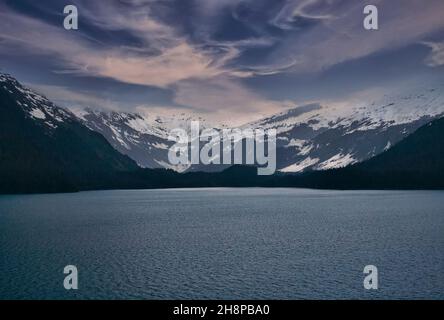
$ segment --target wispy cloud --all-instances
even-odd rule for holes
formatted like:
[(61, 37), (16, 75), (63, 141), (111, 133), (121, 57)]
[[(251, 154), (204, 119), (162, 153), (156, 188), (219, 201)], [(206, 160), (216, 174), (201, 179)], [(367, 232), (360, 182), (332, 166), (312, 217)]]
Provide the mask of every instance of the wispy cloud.
[(423, 42), (421, 43), (431, 48), (431, 52), (430, 53), (427, 57), (425, 61), (426, 65), (430, 66), (431, 67), (443, 66), (444, 64), (444, 42)]
[[(123, 0), (94, 1), (72, 0), (79, 8), (81, 28), (77, 31), (67, 31), (62, 28), (61, 20), (63, 16), (53, 8), (48, 8), (40, 18), (37, 14), (30, 16), (16, 6), (0, 5), (0, 55), (21, 56), (28, 61), (40, 57), (51, 57), (50, 71), (68, 79), (79, 75), (95, 81), (105, 78), (116, 80), (117, 85), (137, 87), (142, 86), (144, 90), (168, 91), (168, 101), (161, 101), (172, 108), (185, 108), (241, 121), (269, 114), (296, 105), (287, 98), (278, 99), (272, 90), (280, 90), (274, 79), (283, 78), (289, 91), (296, 91), (289, 79), (305, 79), (308, 74), (315, 77), (336, 65), (420, 42), (432, 49), (424, 63), (434, 68), (443, 64), (443, 42), (424, 42), (430, 34), (444, 29), (444, 2), (440, 0), (373, 0), (380, 10), (380, 31), (365, 31), (362, 25), (365, 1), (327, 0)], [(114, 106), (96, 94), (67, 87), (42, 87), (51, 98), (50, 89), (56, 99), (75, 103)], [(46, 17), (55, 15), (60, 19), (59, 25)], [(78, 79), (71, 82), (80, 87)], [(148, 101), (144, 108), (151, 107)]]
[[(362, 23), (364, 17), (363, 10), (365, 3), (358, 1), (354, 1), (347, 6), (332, 6), (332, 14), (336, 14), (337, 8), (341, 9), (337, 14), (339, 18), (328, 19), (295, 38), (288, 37), (273, 54), (269, 61), (275, 61), (279, 59), (289, 61), (299, 61), (294, 67), (292, 72), (315, 72), (323, 70), (340, 63), (356, 59), (387, 50), (391, 50), (414, 43), (431, 33), (444, 28), (444, 21), (441, 16), (444, 11), (444, 2), (439, 0), (416, 1), (412, 0), (394, 0), (390, 1), (380, 0), (372, 1), (379, 8), (380, 16), (380, 31), (368, 31), (363, 28)], [(315, 1), (307, 1), (311, 4)]]
[(180, 105), (190, 106), (194, 109), (204, 113), (211, 113), (210, 117), (217, 117), (226, 123), (235, 124), (242, 124), (248, 121), (255, 120), (282, 110), (297, 106), (294, 102), (288, 101), (277, 101), (268, 99), (247, 89), (240, 84), (232, 79), (225, 77), (220, 77), (207, 81), (184, 81), (177, 84), (175, 102)]
[[(78, 73), (90, 76), (107, 77), (127, 83), (165, 87), (185, 79), (206, 79), (222, 74), (230, 74), (231, 70), (224, 69), (223, 65), (229, 59), (236, 56), (236, 51), (232, 50), (218, 52), (193, 46), (184, 38), (174, 35), (169, 28), (150, 19), (148, 15), (143, 15), (134, 20), (111, 14), (108, 22), (105, 17), (96, 16), (92, 22), (109, 29), (124, 29), (135, 33), (150, 44), (152, 53), (141, 52), (140, 48), (135, 48), (120, 46), (98, 46), (84, 38), (81, 34), (50, 25), (44, 22), (10, 11), (5, 7), (0, 14), (1, 25), (0, 38), (8, 45), (2, 46), (2, 50), (10, 50), (9, 45), (31, 51), (37, 55), (55, 55), (64, 65), (64, 72)], [(231, 75), (236, 76), (236, 72)]]
[[(121, 30), (129, 32), (140, 39), (143, 43), (142, 47), (124, 46), (114, 46), (96, 42), (78, 32), (67, 31), (44, 22), (12, 11), (4, 7), (0, 15), (3, 27), (0, 31), (0, 39), (7, 42), (8, 46), (2, 46), (1, 50), (15, 50), (19, 48), (30, 51), (35, 55), (47, 55), (56, 57), (61, 67), (53, 71), (60, 73), (112, 78), (124, 83), (168, 88), (173, 91), (174, 102), (186, 108), (190, 108), (203, 112), (213, 112), (215, 116), (225, 117), (227, 111), (245, 115), (255, 113), (255, 118), (289, 106), (286, 102), (272, 101), (252, 92), (236, 80), (260, 72), (267, 73), (272, 71), (266, 70), (245, 70), (241, 68), (228, 67), (229, 62), (240, 54), (241, 48), (270, 45), (272, 41), (266, 38), (248, 39), (241, 41), (229, 41), (217, 43), (207, 42), (203, 45), (192, 44), (184, 37), (179, 35), (170, 27), (151, 17), (150, 10), (132, 12), (122, 12), (112, 5), (104, 6), (96, 4), (91, 7), (81, 7), (81, 12), (89, 23), (106, 30)], [(34, 86), (46, 93), (52, 92), (52, 98), (65, 103), (71, 100), (73, 105), (88, 105), (96, 106), (102, 104), (106, 107), (119, 108), (114, 103), (90, 94), (75, 92), (65, 87), (53, 86)], [(232, 122), (244, 121), (240, 117), (225, 120)], [(130, 4), (144, 4), (144, 1)]]
[(286, 3), (279, 12), (270, 22), (273, 25), (285, 30), (290, 30), (296, 28), (295, 22), (299, 19), (326, 20), (334, 18), (333, 14), (327, 13), (336, 5), (335, 1), (315, 0), (307, 0), (297, 1), (291, 0), (286, 2)]
[(27, 83), (26, 85), (34, 90), (51, 98), (55, 102), (60, 105), (71, 108), (83, 108), (87, 107), (100, 109), (117, 110), (123, 107), (114, 101), (108, 98), (104, 98), (90, 92), (81, 92), (73, 90), (69, 87), (54, 85), (43, 85), (39, 84)]

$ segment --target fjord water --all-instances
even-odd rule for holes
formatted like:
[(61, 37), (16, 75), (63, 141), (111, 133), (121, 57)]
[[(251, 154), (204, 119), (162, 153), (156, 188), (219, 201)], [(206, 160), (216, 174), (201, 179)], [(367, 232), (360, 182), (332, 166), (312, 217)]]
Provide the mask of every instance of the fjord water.
[[(332, 299), (336, 298), (379, 299), (444, 299), (444, 191), (324, 191), (293, 189), (259, 189), (208, 189), (109, 191), (87, 192), (68, 194), (0, 196), (0, 299), (292, 299), (309, 298)], [(66, 291), (63, 286), (63, 267), (74, 264), (79, 270), (79, 290)], [(371, 291), (363, 289), (364, 265), (377, 265), (379, 273), (379, 289)]]

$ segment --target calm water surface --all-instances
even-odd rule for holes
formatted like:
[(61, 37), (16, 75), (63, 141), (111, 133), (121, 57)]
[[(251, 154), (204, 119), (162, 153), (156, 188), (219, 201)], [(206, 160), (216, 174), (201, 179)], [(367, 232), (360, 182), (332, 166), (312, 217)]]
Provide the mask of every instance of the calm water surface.
[[(337, 298), (380, 299), (444, 299), (444, 192), (416, 191), (324, 191), (289, 189), (254, 189), (209, 189), (105, 191), (50, 195), (0, 196), (0, 299), (291, 299), (312, 298), (331, 299)], [(69, 264), (76, 265), (79, 271), (79, 291), (66, 291), (63, 287), (63, 267)], [(370, 264), (377, 265), (379, 272), (379, 291), (368, 291), (363, 288), (363, 267)]]

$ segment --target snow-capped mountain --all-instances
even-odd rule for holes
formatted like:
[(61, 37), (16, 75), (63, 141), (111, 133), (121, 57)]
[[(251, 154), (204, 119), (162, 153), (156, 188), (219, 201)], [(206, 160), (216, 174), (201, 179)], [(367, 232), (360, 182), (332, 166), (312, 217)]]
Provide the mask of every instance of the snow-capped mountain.
[[(427, 87), (405, 94), (386, 95), (372, 102), (362, 102), (352, 107), (334, 106), (326, 106), (315, 103), (298, 107), (267, 118), (244, 125), (243, 128), (273, 128), (277, 130), (277, 169), (283, 172), (302, 172), (310, 169), (319, 170), (342, 167), (368, 159), (388, 149), (429, 121), (444, 115), (444, 85), (440, 84), (432, 87)], [(168, 132), (175, 127), (188, 128), (192, 118), (183, 114), (169, 118), (143, 115), (135, 113), (101, 112), (90, 110), (75, 113), (90, 128), (104, 135), (115, 148), (138, 162), (140, 166), (153, 168), (164, 167), (181, 171), (186, 170), (213, 171), (223, 169), (227, 166), (210, 165), (212, 166), (195, 165), (191, 167), (172, 167), (168, 161), (168, 149), (174, 143), (168, 140)]]
[(58, 107), (42, 96), (23, 86), (19, 82), (9, 75), (0, 74), (0, 193), (54, 192), (84, 190), (114, 186), (117, 181), (121, 187), (126, 183), (127, 175), (140, 170), (136, 163), (128, 157), (115, 150), (103, 136), (91, 130), (82, 124), (75, 115), (68, 111)]
[(378, 100), (368, 103), (363, 102), (353, 107), (329, 106), (322, 106), (318, 104), (307, 105), (249, 124), (250, 127), (276, 128), (278, 133), (277, 154), (278, 169), (283, 172), (301, 172), (309, 169), (320, 170), (342, 167), (368, 159), (388, 149), (429, 121), (444, 115), (444, 85), (440, 84), (430, 88), (420, 89), (413, 93), (393, 95), (386, 95)]
[(100, 133), (120, 152), (127, 155), (137, 162), (141, 167), (148, 168), (169, 168), (181, 172), (189, 168), (189, 166), (171, 165), (168, 160), (168, 150), (175, 142), (168, 140), (169, 133), (172, 129), (181, 128), (187, 131), (189, 130), (191, 121), (198, 120), (202, 127), (205, 127), (206, 122), (204, 118), (194, 117), (184, 114), (180, 114), (173, 116), (162, 116), (121, 112), (112, 112), (98, 111), (88, 108), (81, 110), (72, 110), (84, 124), (91, 129)]
[[(336, 109), (332, 120), (326, 117), (332, 109), (315, 104), (300, 107), (246, 126), (261, 126), (279, 129), (279, 142), (278, 159), (288, 153), (288, 162), (279, 164), (287, 172), (338, 167), (355, 162), (361, 156), (370, 157), (379, 150), (391, 149), (359, 165), (347, 168), (342, 171), (326, 171), (288, 178), (271, 177), (271, 181), (264, 177), (257, 176), (255, 168), (233, 167), (219, 175), (208, 175), (197, 173), (182, 175), (160, 170), (142, 170), (133, 160), (117, 151), (102, 135), (83, 125), (96, 114), (105, 129), (111, 131), (110, 139), (123, 145), (117, 137), (125, 137), (124, 143), (133, 142), (128, 136), (128, 127), (142, 135), (165, 139), (168, 124), (157, 118), (157, 123), (151, 123), (152, 119), (135, 114), (105, 113), (90, 110), (76, 114), (58, 107), (42, 96), (23, 86), (11, 76), (0, 74), (0, 193), (54, 192), (111, 188), (130, 188), (224, 186), (285, 186), (346, 188), (379, 187), (414, 188), (419, 186), (429, 188), (442, 187), (441, 142), (443, 118), (424, 125), (401, 143), (395, 144), (422, 123), (443, 115), (442, 88), (429, 89), (420, 94), (413, 94), (396, 99), (387, 97), (383, 104), (371, 104), (371, 113), (366, 107), (357, 107), (353, 110)], [(174, 119), (174, 127), (190, 120), (181, 116)], [(158, 150), (166, 150), (158, 145), (152, 145)], [(133, 145), (127, 145), (125, 150), (132, 150)], [(111, 120), (114, 128), (109, 128)], [(351, 115), (344, 116), (345, 111)]]
[(83, 110), (76, 110), (75, 113), (84, 124), (92, 130), (99, 132), (110, 142), (113, 147), (122, 153), (128, 155), (141, 166), (153, 168), (162, 167), (163, 162), (167, 163), (164, 157), (170, 143), (167, 138), (167, 130), (155, 121), (149, 121), (140, 115), (125, 113), (96, 111), (89, 109)]
[(9, 75), (0, 73), (0, 88), (12, 96), (14, 96), (16, 104), (24, 111), (26, 116), (35, 120), (36, 123), (46, 128), (50, 131), (57, 128), (58, 126), (66, 121), (78, 121), (77, 117), (69, 111), (62, 108), (58, 107), (45, 97), (28, 88), (21, 85), (16, 79)]
[[(314, 103), (298, 107), (243, 126), (253, 128), (276, 129), (278, 133), (277, 140), (277, 169), (283, 172), (302, 172), (310, 169), (319, 170), (342, 167), (368, 159), (388, 149), (429, 121), (444, 115), (444, 83), (412, 90), (406, 94), (386, 95), (372, 102), (361, 102), (352, 107), (344, 107), (339, 105), (327, 106)], [(115, 149), (136, 161), (140, 166), (150, 168), (171, 168), (178, 171), (193, 170), (214, 171), (226, 168), (226, 166), (171, 166), (168, 160), (168, 151), (174, 142), (168, 140), (170, 130), (177, 128), (189, 129), (191, 120), (199, 120), (202, 128), (215, 126), (203, 119), (185, 114), (179, 114), (167, 117), (158, 115), (117, 112), (109, 112), (87, 109), (70, 111), (56, 106), (45, 97), (23, 86), (11, 76), (0, 73), (0, 88), (13, 97), (27, 117), (43, 128), (49, 135), (65, 122), (81, 122), (90, 129), (103, 135)]]

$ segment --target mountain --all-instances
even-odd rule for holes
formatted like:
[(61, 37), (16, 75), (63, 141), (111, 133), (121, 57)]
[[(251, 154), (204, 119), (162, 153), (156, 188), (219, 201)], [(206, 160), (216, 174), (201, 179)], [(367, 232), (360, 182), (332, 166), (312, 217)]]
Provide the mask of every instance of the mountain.
[(292, 173), (314, 170), (323, 170), (342, 167), (364, 161), (389, 149), (420, 127), (434, 119), (444, 115), (444, 84), (432, 85), (402, 93), (388, 95), (369, 103), (363, 102), (352, 107), (332, 106), (323, 106), (319, 104), (309, 104), (248, 125), (252, 127), (273, 128), (278, 131), (277, 150), (277, 167), (283, 172)]
[(364, 162), (340, 169), (335, 169), (322, 172), (314, 172), (298, 177), (296, 185), (318, 188), (351, 189), (444, 189), (444, 117), (433, 121), (425, 125), (386, 152)]
[[(0, 74), (0, 194), (68, 192), (103, 189), (131, 189), (233, 186), (231, 187), (250, 186), (257, 184), (256, 168), (232, 168), (220, 173), (188, 173), (182, 174), (166, 169), (143, 169), (133, 160), (114, 149), (102, 135), (84, 125), (84, 121), (79, 121), (79, 116), (57, 106), (43, 96), (23, 86), (10, 75)], [(138, 119), (128, 114), (126, 118), (120, 118), (114, 113), (114, 120), (126, 121), (136, 126), (133, 121)], [(237, 181), (240, 176), (246, 176), (242, 181)], [(136, 127), (139, 132), (146, 129)], [(150, 127), (145, 130), (155, 130)]]
[[(352, 107), (334, 106), (326, 106), (315, 103), (301, 106), (261, 120), (245, 124), (242, 128), (253, 128), (276, 129), (278, 133), (277, 140), (277, 169), (285, 173), (296, 173), (314, 170), (324, 170), (343, 167), (366, 160), (387, 150), (423, 125), (444, 114), (444, 84), (435, 84), (391, 94), (370, 102), (358, 103)], [(178, 171), (205, 171), (212, 172), (224, 170), (228, 166), (216, 165), (200, 165), (173, 167), (168, 162), (168, 149), (173, 143), (167, 139), (170, 129), (189, 127), (190, 120), (198, 120), (205, 123), (204, 118), (194, 119), (183, 114), (168, 118), (164, 117), (143, 115), (135, 113), (104, 112), (87, 109), (76, 113), (81, 121), (91, 129), (100, 133), (118, 150), (132, 158), (141, 166), (147, 168), (169, 168)]]
[(168, 140), (169, 133), (173, 129), (178, 128), (182, 128), (188, 131), (191, 121), (195, 120), (200, 122), (203, 129), (207, 123), (205, 119), (198, 117), (192, 117), (183, 113), (172, 116), (163, 116), (111, 111), (107, 112), (86, 108), (84, 109), (78, 109), (73, 111), (81, 122), (89, 128), (103, 135), (114, 148), (123, 154), (127, 155), (137, 162), (140, 167), (147, 168), (165, 168), (174, 170), (180, 172), (187, 170), (189, 166), (171, 165), (168, 160), (168, 150), (175, 142)]
[(89, 129), (80, 123), (75, 115), (68, 111), (58, 107), (44, 97), (23, 86), (11, 76), (0, 73), (0, 193), (54, 192), (104, 188), (123, 185), (123, 181), (115, 181), (115, 174), (134, 171), (139, 168), (134, 161), (118, 152), (99, 134)]
[(229, 173), (239, 176), (242, 185), (266, 187), (289, 187), (323, 189), (334, 189), (351, 190), (364, 189), (368, 190), (401, 189), (413, 189), (444, 190), (444, 116), (426, 124), (394, 146), (371, 159), (342, 168), (313, 171), (296, 174), (289, 174), (279, 173), (273, 176), (255, 176), (255, 172), (252, 168), (240, 167), (233, 167), (222, 172), (223, 177)]
[[(424, 125), (398, 143), (379, 154), (365, 161), (350, 165), (344, 168), (317, 170), (294, 174), (282, 172), (271, 176), (257, 176), (255, 167), (234, 166), (219, 172), (192, 172), (180, 173), (165, 169), (142, 169), (135, 161), (115, 150), (105, 137), (86, 126), (79, 116), (57, 106), (44, 97), (23, 86), (11, 76), (0, 74), (0, 193), (64, 192), (99, 189), (130, 189), (196, 187), (298, 187), (344, 189), (444, 189), (444, 118), (437, 119)], [(289, 131), (294, 132), (296, 128), (304, 127), (308, 133), (325, 129), (319, 136), (331, 130), (352, 130), (351, 135), (364, 130), (361, 122), (358, 131), (355, 126), (357, 117), (350, 123), (350, 118), (343, 118), (338, 123), (328, 122), (329, 128), (318, 122), (322, 117), (309, 114), (321, 110), (319, 105), (308, 105), (301, 109), (292, 111), (291, 116), (287, 113), (265, 120), (262, 125), (276, 124), (285, 120), (290, 130), (281, 130), (280, 140), (285, 141)], [(409, 119), (405, 123), (372, 117), (366, 120), (367, 130), (379, 130), (380, 134), (392, 129), (412, 128), (420, 122), (438, 115), (441, 101), (437, 98), (423, 106), (429, 117), (419, 114), (409, 113)], [(120, 114), (114, 114), (114, 119), (134, 125), (138, 118), (129, 114), (123, 119)], [(152, 130), (153, 136), (162, 135), (151, 127), (144, 129), (137, 127), (138, 132)], [(297, 123), (304, 116), (310, 119), (302, 124)], [(313, 135), (310, 141), (317, 141), (318, 136)], [(293, 123), (288, 120), (293, 118), (300, 119)]]

